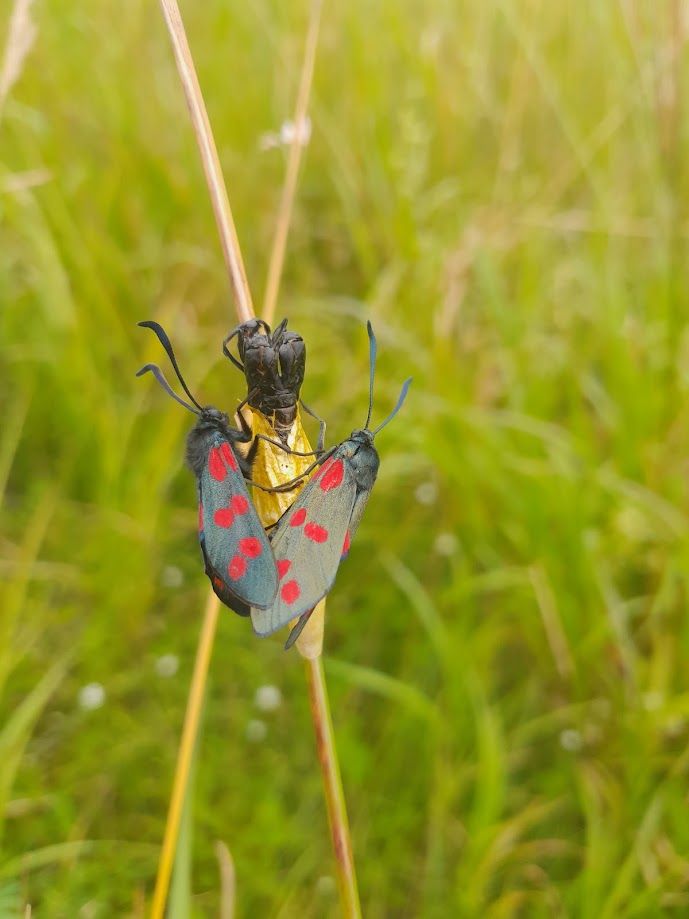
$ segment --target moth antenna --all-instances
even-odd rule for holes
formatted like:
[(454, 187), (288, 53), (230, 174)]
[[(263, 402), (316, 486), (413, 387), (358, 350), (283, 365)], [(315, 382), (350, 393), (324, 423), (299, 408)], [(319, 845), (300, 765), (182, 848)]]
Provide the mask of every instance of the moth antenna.
[(366, 322), (370, 346), (370, 358), (369, 356), (370, 370), (369, 401), (368, 415), (364, 427), (367, 431), (371, 419), (373, 404), (373, 393), (375, 369), (377, 350), (376, 340), (370, 320)]
[(176, 358), (170, 340), (162, 327), (157, 322), (148, 320), (137, 323), (139, 326), (151, 329), (157, 336), (160, 342), (167, 354), (180, 383), (183, 389), (193, 404), (200, 411), (202, 411), (202, 407), (193, 396), (184, 379), (178, 366)]
[(408, 378), (403, 385), (396, 406), (383, 422), (371, 433), (375, 436), (379, 431), (387, 425), (398, 412), (402, 406), (406, 398), (410, 386), (412, 382), (412, 378)]
[(136, 374), (137, 377), (141, 376), (147, 372), (151, 372), (161, 386), (167, 393), (170, 396), (185, 408), (197, 415), (201, 414), (201, 412), (185, 401), (174, 392), (167, 381), (162, 371), (158, 365), (152, 364), (145, 364)]

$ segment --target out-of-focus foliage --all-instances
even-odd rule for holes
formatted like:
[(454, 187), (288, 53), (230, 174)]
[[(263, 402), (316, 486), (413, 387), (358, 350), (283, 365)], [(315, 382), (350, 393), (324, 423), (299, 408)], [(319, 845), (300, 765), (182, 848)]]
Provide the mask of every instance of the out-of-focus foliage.
[[(688, 720), (689, 327), (687, 323), (687, 18), (682, 3), (404, 0), (397, 3), (326, 3), (312, 108), (313, 132), (301, 177), (280, 308), (309, 343), (305, 400), (328, 419), (330, 443), (364, 422), (367, 396), (366, 318), (373, 320), (380, 348), (375, 417), (390, 409), (404, 376), (415, 382), (404, 412), (381, 435), (382, 475), (328, 606), (327, 667), (365, 916), (680, 916), (689, 909)], [(203, 400), (231, 409), (242, 396), (241, 376), (220, 356), (220, 341), (235, 320), (199, 161), (157, 4), (131, 0), (35, 5), (36, 42), (0, 116), (0, 486), (3, 496), (0, 619), (0, 904), (32, 904), (40, 917), (142, 915), (153, 880), (206, 585), (195, 543), (194, 483), (180, 461), (190, 417), (135, 369), (161, 354), (134, 322), (155, 317), (167, 327), (190, 385)], [(217, 915), (220, 885), (214, 842), (227, 842), (236, 864), (238, 909), (244, 916), (337, 916), (326, 822), (300, 660), (228, 612), (221, 616), (192, 805), (194, 915)], [(188, 31), (217, 139), (254, 294), (260, 303), (284, 166), (283, 150), (261, 144), (293, 111), (307, 11), (303, 4), (184, 3)], [(283, 704), (266, 713), (253, 700), (261, 685), (279, 686)]]

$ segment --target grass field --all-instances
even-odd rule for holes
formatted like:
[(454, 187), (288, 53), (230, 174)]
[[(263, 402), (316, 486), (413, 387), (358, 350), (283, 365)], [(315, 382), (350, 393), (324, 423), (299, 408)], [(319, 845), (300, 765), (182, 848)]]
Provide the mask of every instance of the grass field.
[[(369, 3), (325, 4), (312, 107), (313, 132), (301, 176), (278, 315), (302, 332), (310, 348), (304, 399), (328, 419), (331, 444), (364, 422), (367, 398), (367, 317), (380, 339), (375, 417), (383, 418), (408, 374), (415, 382), (405, 410), (378, 439), (382, 471), (360, 531), (328, 604), (326, 664), (365, 917), (646, 917), (689, 914), (689, 621), (689, 427), (687, 14), (682, 2), (493, 0)], [(136, 321), (155, 317), (168, 328), (190, 387), (206, 401), (231, 409), (242, 396), (242, 381), (219, 351), (235, 318), (203, 176), (158, 5), (129, 0), (68, 4), (44, 0), (34, 6), (37, 39), (0, 113), (0, 491), (2, 502), (0, 633), (0, 916), (59, 917), (143, 916), (151, 892), (207, 583), (196, 546), (194, 484), (181, 459), (189, 416), (135, 370), (162, 355)], [(301, 661), (277, 639), (257, 641), (244, 621), (224, 611), (215, 647), (193, 801), (189, 916), (218, 916), (220, 877), (215, 841), (225, 841), (236, 863), (238, 916), (339, 916), (332, 859)], [(255, 301), (260, 304), (284, 167), (282, 149), (262, 150), (261, 135), (277, 131), (293, 109), (308, 9), (306, 4), (210, 2), (182, 4), (227, 181)], [(279, 687), (282, 703), (267, 713), (254, 700), (260, 686)], [(0, 37), (7, 35), (8, 3), (0, 14)]]

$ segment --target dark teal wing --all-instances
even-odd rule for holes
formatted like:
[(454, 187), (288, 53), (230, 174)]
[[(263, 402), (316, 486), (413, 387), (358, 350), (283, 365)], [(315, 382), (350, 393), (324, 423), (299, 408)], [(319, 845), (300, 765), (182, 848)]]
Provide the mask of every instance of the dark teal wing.
[(268, 635), (311, 609), (332, 588), (344, 550), (353, 511), (357, 503), (358, 491), (351, 461), (344, 443), (333, 454), (312, 478), (297, 500), (281, 519), (275, 529), (272, 542), (279, 580), (279, 587), (273, 603), (266, 609), (252, 609), (251, 614), (254, 631), (260, 635)]
[[(269, 542), (252, 504), (231, 443), (218, 430), (209, 435), (206, 461), (198, 474), (199, 502), (199, 536), (207, 572), (214, 590), (221, 600), (242, 615), (246, 615), (244, 604), (258, 608), (271, 607), (277, 591), (278, 582), (274, 556)], [(236, 598), (239, 605), (227, 601)]]

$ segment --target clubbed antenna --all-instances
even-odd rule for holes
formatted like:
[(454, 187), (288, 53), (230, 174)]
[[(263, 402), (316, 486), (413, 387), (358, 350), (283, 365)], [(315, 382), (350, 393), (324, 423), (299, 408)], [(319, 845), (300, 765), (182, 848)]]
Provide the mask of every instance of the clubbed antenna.
[(412, 382), (412, 378), (408, 378), (403, 385), (396, 406), (383, 422), (372, 432), (374, 436), (384, 427), (388, 424), (401, 408), (406, 398), (410, 386)]
[(369, 403), (368, 413), (364, 429), (368, 430), (373, 408), (373, 391), (377, 350), (377, 345), (375, 336), (372, 327), (371, 322), (367, 320), (367, 328), (370, 346), (370, 360), (369, 358), (370, 370)]
[[(137, 323), (139, 326), (151, 329), (155, 333), (168, 356), (175, 372), (185, 392), (193, 404), (198, 410), (197, 414), (202, 411), (202, 406), (199, 404), (190, 391), (179, 369), (172, 345), (164, 329), (155, 321), (148, 320)], [(148, 365), (136, 374), (137, 376), (148, 370), (154, 373), (158, 381), (166, 390), (170, 394), (184, 405), (185, 403), (176, 396), (172, 391), (159, 368), (155, 365)]]

